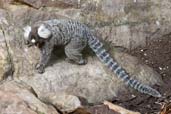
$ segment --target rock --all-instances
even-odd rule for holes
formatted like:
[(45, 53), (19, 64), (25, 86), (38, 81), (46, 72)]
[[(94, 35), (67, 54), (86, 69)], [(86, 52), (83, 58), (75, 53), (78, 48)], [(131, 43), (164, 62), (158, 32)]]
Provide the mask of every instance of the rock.
[[(39, 20), (45, 20), (55, 18), (59, 18), (63, 17), (68, 18), (79, 20), (89, 25), (94, 29), (95, 29), (101, 34), (102, 38), (108, 41), (111, 41), (113, 45), (122, 46), (131, 49), (136, 47), (140, 45), (145, 45), (147, 41), (148, 41), (157, 37), (162, 36), (171, 32), (169, 28), (171, 25), (170, 23), (171, 19), (167, 16), (170, 15), (169, 9), (171, 4), (169, 1), (159, 2), (159, 0), (153, 1), (142, 1), (144, 0), (134, 2), (133, 0), (124, 1), (112, 0), (108, 0), (104, 1), (96, 0), (83, 1), (73, 0), (66, 0), (62, 1), (58, 0), (51, 1), (39, 0), (19, 0), (16, 2), (20, 2), (20, 5), (16, 5), (12, 2), (6, 2), (11, 3), (6, 6), (8, 10), (12, 11), (13, 16), (14, 14), (15, 19), (21, 20), (21, 25), (28, 23), (33, 23)], [(23, 8), (28, 5), (40, 9), (38, 10), (29, 7)]]
[(126, 48), (131, 49), (136, 47), (139, 45), (145, 45), (147, 41), (151, 39), (156, 38), (157, 35), (164, 35), (166, 32), (169, 33), (171, 32), (167, 27), (170, 26), (170, 21), (171, 21), (170, 17), (168, 17), (170, 14), (169, 10), (171, 5), (170, 1), (166, 0), (166, 1), (161, 3), (159, 0), (153, 1), (155, 0), (146, 1), (142, 0), (138, 0), (135, 2), (132, 0), (123, 1), (119, 0), (90, 0), (92, 1), (83, 2), (81, 5), (81, 11), (82, 20), (87, 23), (91, 25), (95, 28), (102, 34), (102, 38), (112, 42), (114, 45), (126, 47)]
[(18, 83), (14, 81), (8, 81), (10, 82), (6, 82), (0, 85), (0, 113), (3, 114), (8, 114), (12, 113), (21, 114), (55, 114), (59, 114), (55, 109), (55, 108), (49, 105), (47, 105), (43, 103), (37, 98), (36, 97), (26, 85), (22, 85), (22, 83)]
[(71, 112), (75, 110), (77, 110), (77, 109), (82, 107), (82, 104), (80, 100), (77, 96), (71, 95), (68, 94), (63, 92), (62, 94), (62, 92), (54, 93), (51, 92), (43, 95), (39, 94), (39, 98), (43, 100), (42, 101), (46, 102), (53, 105), (54, 106), (58, 109), (63, 112)]
[[(69, 63), (65, 61), (64, 62), (64, 58), (56, 60), (57, 57), (54, 57), (54, 60), (52, 59), (50, 66), (47, 67), (45, 73), (42, 74), (34, 73), (34, 76), (30, 77), (19, 77), (19, 79), (28, 84), (32, 86), (40, 98), (50, 102), (55, 105), (58, 106), (61, 104), (67, 104), (63, 106), (67, 106), (68, 101), (72, 101), (69, 104), (74, 104), (75, 108), (76, 101), (78, 105), (80, 103), (76, 100), (78, 99), (74, 100), (73, 101), (74, 97), (58, 98), (60, 96), (66, 95), (76, 96), (79, 98), (83, 99), (87, 102), (85, 103), (97, 104), (102, 102), (105, 100), (113, 100), (113, 97), (119, 97), (120, 93), (130, 94), (131, 93), (129, 87), (125, 86), (121, 80), (120, 80), (97, 59), (97, 57), (88, 57), (88, 64), (81, 66)], [(150, 85), (159, 84), (159, 86), (162, 82), (160, 76), (148, 66), (139, 64), (138, 60), (136, 58), (129, 55), (128, 54), (115, 51), (113, 55), (120, 64), (135, 78), (141, 81), (142, 83)], [(62, 110), (66, 111), (69, 108), (67, 107), (67, 109), (65, 107), (61, 107)], [(58, 100), (52, 100), (54, 99), (60, 99)], [(73, 107), (72, 105), (69, 107)]]
[(77, 7), (78, 5), (78, 0), (62, 0), (64, 1), (56, 0), (47, 0), (49, 1), (43, 0), (18, 0), (18, 2), (25, 4), (29, 4), (27, 5), (34, 7), (32, 8), (37, 8), (46, 7), (44, 6), (49, 7), (53, 7), (68, 8)]
[[(119, 97), (118, 94), (123, 93), (135, 93), (135, 91), (131, 91), (110, 72), (96, 57), (89, 56), (88, 59), (89, 60), (88, 64), (84, 66), (80, 66), (68, 63), (64, 59), (64, 58), (52, 60), (53, 65), (48, 66), (45, 73), (42, 75), (35, 73), (34, 67), (39, 58), (39, 51), (36, 47), (28, 48), (24, 45), (23, 32), (22, 28), (27, 25), (31, 25), (38, 21), (56, 18), (69, 18), (81, 21), (81, 22), (85, 23), (97, 32), (98, 36), (107, 42), (111, 42), (111, 46), (121, 46), (130, 49), (134, 48), (140, 45), (144, 45), (151, 39), (157, 38), (171, 33), (170, 28), (170, 1), (166, 0), (162, 2), (159, 0), (152, 0), (148, 1), (140, 0), (136, 1), (132, 0), (123, 1), (117, 0), (90, 0), (86, 1), (72, 0), (57, 0), (53, 1), (37, 0), (8, 0), (5, 2), (2, 0), (0, 2), (4, 9), (0, 9), (0, 46), (3, 48), (0, 48), (0, 81), (6, 76), (12, 75), (15, 80), (20, 80), (34, 88), (35, 91), (40, 99), (50, 103), (57, 107), (60, 107), (62, 111), (68, 111), (73, 110), (77, 107), (82, 106), (82, 99), (87, 103), (97, 104), (102, 102), (104, 100), (112, 100), (114, 96)], [(139, 63), (137, 59), (125, 53), (114, 51), (113, 55), (120, 64), (132, 75), (143, 83), (150, 85), (160, 84), (162, 83), (159, 75), (149, 67)], [(21, 95), (18, 100), (24, 99)]]
[(1, 46), (0, 51), (0, 73), (1, 71), (0, 76), (0, 80), (2, 80), (6, 77), (5, 76), (6, 73), (9, 69), (8, 65), (9, 67), (9, 61), (7, 60), (8, 56), (8, 53), (6, 43), (4, 38), (3, 33), (4, 32), (0, 31), (0, 37), (1, 37), (0, 41), (1, 39), (0, 44), (0, 48)]
[(4, 79), (8, 76), (12, 76), (12, 75), (14, 71), (13, 61), (12, 60), (9, 47), (8, 46), (8, 40), (4, 33), (5, 32), (3, 26), (5, 26), (9, 24), (5, 18), (7, 15), (6, 16), (6, 11), (4, 10), (0, 10), (0, 48), (1, 46), (0, 51), (0, 81)]
[(39, 8), (44, 5), (42, 3), (43, 0), (18, 0), (18, 2), (25, 4), (26, 4), (33, 7), (34, 8)]
[(13, 0), (0, 0), (0, 8), (4, 8), (4, 6), (5, 6), (12, 3), (13, 2), (15, 1)]

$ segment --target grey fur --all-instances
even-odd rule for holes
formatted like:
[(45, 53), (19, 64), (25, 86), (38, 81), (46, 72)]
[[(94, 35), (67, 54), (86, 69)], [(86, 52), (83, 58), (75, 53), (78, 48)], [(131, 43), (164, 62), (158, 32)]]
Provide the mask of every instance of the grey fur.
[[(55, 20), (50, 20), (42, 22), (33, 26), (32, 27), (30, 34), (29, 34), (27, 39), (29, 43), (29, 44), (34, 45), (41, 44), (43, 45), (38, 48), (40, 48), (41, 56), (40, 62), (37, 64), (36, 69), (37, 69), (39, 73), (43, 73), (44, 69), (48, 62), (50, 58), (53, 49), (55, 45), (63, 45), (65, 48), (65, 53), (68, 58), (67, 60), (69, 60), (73, 61), (78, 64), (83, 65), (81, 64), (86, 64), (86, 60), (83, 57), (82, 52), (84, 48), (88, 45), (95, 53), (100, 60), (110, 69), (117, 75), (117, 77), (124, 81), (127, 85), (137, 90), (142, 93), (148, 94), (155, 97), (161, 97), (161, 94), (156, 90), (146, 85), (141, 84), (140, 82), (136, 80), (131, 78), (127, 72), (117, 63), (103, 47), (103, 44), (92, 34), (90, 30), (87, 26), (76, 21), (70, 20), (61, 20), (53, 19)], [(43, 24), (45, 31), (51, 31), (46, 33), (48, 34), (41, 33), (43, 34), (37, 32)], [(31, 41), (35, 41), (36, 42), (31, 42)]]

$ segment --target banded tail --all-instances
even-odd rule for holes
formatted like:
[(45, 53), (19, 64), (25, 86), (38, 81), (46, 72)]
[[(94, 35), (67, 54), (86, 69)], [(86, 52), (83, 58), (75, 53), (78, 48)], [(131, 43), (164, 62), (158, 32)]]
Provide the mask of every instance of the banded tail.
[(87, 36), (89, 40), (88, 43), (90, 47), (96, 54), (101, 61), (105, 63), (106, 66), (112, 70), (112, 72), (114, 72), (117, 76), (119, 78), (124, 82), (125, 82), (125, 84), (137, 90), (142, 93), (150, 95), (154, 97), (161, 97), (161, 94), (156, 90), (146, 85), (144, 85), (138, 81), (130, 77), (128, 73), (117, 63), (103, 47), (103, 44), (94, 36), (90, 34), (87, 35), (89, 36)]

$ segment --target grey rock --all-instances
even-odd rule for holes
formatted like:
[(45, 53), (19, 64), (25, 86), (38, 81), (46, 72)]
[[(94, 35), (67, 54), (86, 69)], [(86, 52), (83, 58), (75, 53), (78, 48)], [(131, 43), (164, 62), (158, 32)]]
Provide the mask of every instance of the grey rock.
[(1, 100), (0, 107), (0, 113), (3, 114), (8, 114), (12, 113), (19, 114), (36, 114), (40, 113), (47, 114), (59, 114), (53, 106), (47, 105), (42, 102), (32, 93), (30, 88), (28, 88), (30, 87), (22, 84), (23, 83), (18, 83), (14, 81), (8, 81), (10, 82), (1, 83), (0, 88), (0, 102)]
[[(19, 77), (19, 79), (28, 84), (32, 86), (40, 98), (50, 102), (57, 105), (58, 107), (61, 103), (63, 104), (67, 104), (60, 108), (66, 111), (68, 108), (63, 107), (67, 105), (68, 107), (68, 101), (72, 102), (70, 104), (75, 104), (71, 105), (69, 109), (74, 106), (74, 108), (76, 103), (79, 104), (77, 100), (74, 96), (76, 96), (81, 99), (85, 99), (87, 103), (96, 104), (101, 103), (105, 100), (113, 100), (113, 97), (119, 97), (120, 93), (126, 93), (130, 94), (131, 92), (132, 94), (136, 91), (130, 92), (133, 90), (128, 87), (124, 85), (122, 81), (121, 81), (104, 66), (97, 58), (98, 57), (88, 57), (88, 64), (87, 64), (83, 66), (75, 65), (67, 62), (63, 60), (57, 60), (53, 65), (49, 66), (46, 68), (46, 72), (42, 75), (35, 72), (33, 77)], [(159, 74), (154, 71), (149, 67), (146, 65), (139, 64), (138, 60), (136, 58), (129, 55), (125, 53), (115, 51), (113, 55), (120, 64), (135, 78), (141, 81), (142, 83), (150, 85), (158, 84), (158, 85), (162, 84), (162, 82)], [(64, 100), (55, 100), (54, 102), (52, 95), (53, 97), (54, 95), (55, 99), (59, 99), (58, 97), (63, 95), (68, 96), (73, 96), (68, 98), (72, 98), (71, 99), (75, 98), (75, 100), (71, 100), (60, 98)], [(56, 94), (57, 98), (55, 97)]]

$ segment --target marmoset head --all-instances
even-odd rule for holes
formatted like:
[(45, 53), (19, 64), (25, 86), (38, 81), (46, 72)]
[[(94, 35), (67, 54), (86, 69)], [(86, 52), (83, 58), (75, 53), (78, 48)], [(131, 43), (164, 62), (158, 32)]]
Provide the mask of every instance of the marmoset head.
[(27, 26), (23, 28), (24, 30), (24, 36), (26, 43), (27, 46), (28, 44), (28, 47), (35, 45), (39, 47), (39, 45), (40, 45), (45, 42), (45, 41), (51, 37), (51, 31), (46, 28), (44, 24), (39, 25), (41, 26), (36, 26), (30, 27), (32, 26)]

